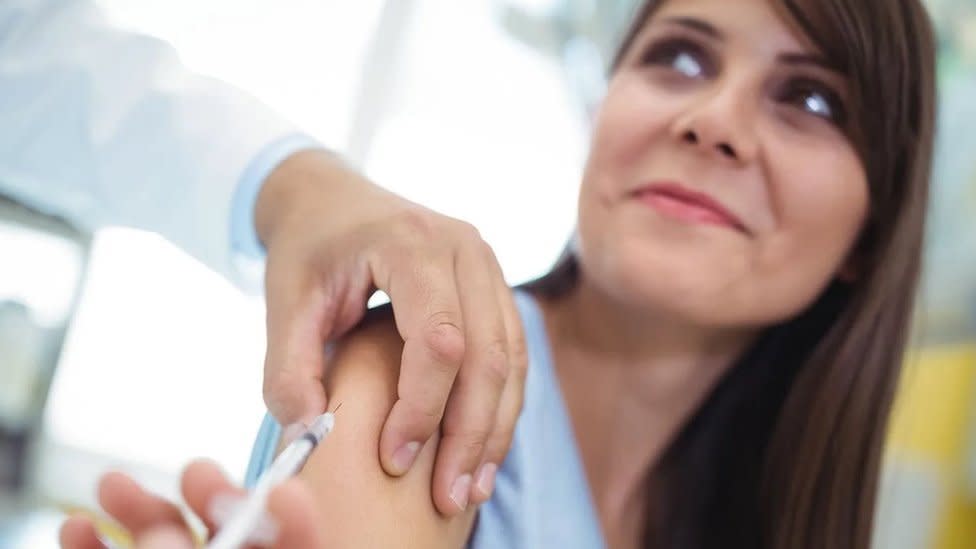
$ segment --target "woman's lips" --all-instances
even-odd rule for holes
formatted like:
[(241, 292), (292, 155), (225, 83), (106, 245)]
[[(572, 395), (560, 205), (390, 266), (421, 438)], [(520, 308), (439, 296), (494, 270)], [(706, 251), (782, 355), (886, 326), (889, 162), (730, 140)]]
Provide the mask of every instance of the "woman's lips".
[(635, 192), (635, 197), (643, 203), (650, 206), (663, 215), (687, 222), (709, 224), (728, 227), (746, 233), (743, 223), (733, 214), (718, 202), (707, 195), (687, 189), (676, 184), (666, 183), (658, 183), (645, 186)]

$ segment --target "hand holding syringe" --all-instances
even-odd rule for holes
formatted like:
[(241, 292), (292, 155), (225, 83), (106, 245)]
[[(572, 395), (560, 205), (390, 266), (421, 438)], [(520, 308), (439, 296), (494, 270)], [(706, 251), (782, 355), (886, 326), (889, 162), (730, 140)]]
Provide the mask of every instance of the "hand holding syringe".
[(328, 412), (319, 417), (311, 424), (306, 432), (289, 444), (260, 477), (254, 488), (246, 497), (224, 523), (211, 542), (207, 545), (208, 549), (236, 549), (252, 541), (252, 537), (264, 517), (268, 497), (273, 488), (281, 484), (299, 472), (314, 449), (334, 429), (335, 419), (334, 412)]

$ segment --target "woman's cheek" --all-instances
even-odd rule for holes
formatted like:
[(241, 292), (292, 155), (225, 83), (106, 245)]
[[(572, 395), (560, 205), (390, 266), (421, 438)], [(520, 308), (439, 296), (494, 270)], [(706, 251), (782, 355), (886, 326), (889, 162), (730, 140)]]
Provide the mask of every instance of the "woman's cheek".
[[(765, 272), (771, 273), (771, 278), (787, 283), (778, 285), (786, 301), (793, 301), (798, 307), (813, 299), (835, 278), (843, 267), (858, 236), (862, 224), (865, 199), (850, 191), (837, 188), (825, 188), (821, 186), (822, 192), (798, 192), (785, 204), (778, 232), (768, 250)], [(813, 181), (808, 188), (816, 188)]]
[(837, 135), (807, 144), (798, 152), (798, 144), (770, 152), (776, 160), (771, 175), (774, 191), (778, 198), (778, 218), (783, 228), (798, 233), (801, 241), (796, 244), (806, 253), (812, 250), (821, 250), (827, 257), (845, 253), (857, 238), (867, 214), (868, 204), (868, 183), (862, 164), (851, 144), (841, 136)]

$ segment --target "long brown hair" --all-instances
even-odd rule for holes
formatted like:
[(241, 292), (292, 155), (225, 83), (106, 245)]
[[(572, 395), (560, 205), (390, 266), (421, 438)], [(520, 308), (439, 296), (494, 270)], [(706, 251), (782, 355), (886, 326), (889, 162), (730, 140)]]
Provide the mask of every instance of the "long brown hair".
[[(858, 274), (856, 282), (833, 282), (805, 312), (764, 332), (755, 345), (738, 360), (672, 442), (647, 480), (648, 510), (644, 545), (657, 549), (724, 548), (734, 547), (864, 549), (869, 547), (886, 425), (906, 344), (920, 268), (934, 129), (935, 89), (935, 45), (930, 20), (919, 0), (770, 0), (851, 79), (853, 126), (850, 137), (864, 164), (870, 188), (869, 215), (857, 246)], [(574, 287), (580, 268), (569, 247), (550, 273), (523, 287), (546, 297), (560, 296)], [(644, 2), (623, 40), (613, 65), (614, 71), (660, 0)]]

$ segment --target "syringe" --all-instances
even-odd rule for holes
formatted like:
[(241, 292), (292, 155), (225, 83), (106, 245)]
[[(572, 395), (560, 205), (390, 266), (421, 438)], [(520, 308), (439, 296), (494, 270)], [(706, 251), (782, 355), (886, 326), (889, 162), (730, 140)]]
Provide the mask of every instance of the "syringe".
[(301, 469), (313, 450), (334, 428), (335, 416), (332, 411), (320, 416), (311, 424), (306, 432), (288, 445), (259, 478), (257, 483), (237, 510), (223, 525), (211, 542), (207, 545), (207, 549), (237, 549), (245, 545), (265, 514), (266, 503), (271, 490), (296, 474)]

